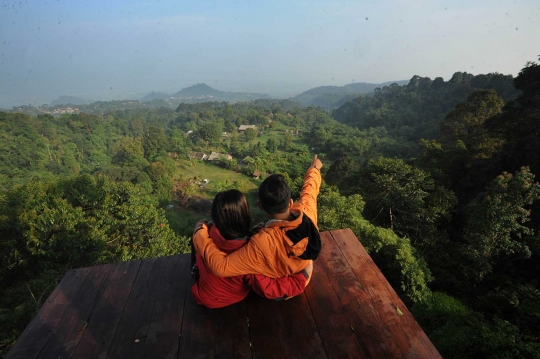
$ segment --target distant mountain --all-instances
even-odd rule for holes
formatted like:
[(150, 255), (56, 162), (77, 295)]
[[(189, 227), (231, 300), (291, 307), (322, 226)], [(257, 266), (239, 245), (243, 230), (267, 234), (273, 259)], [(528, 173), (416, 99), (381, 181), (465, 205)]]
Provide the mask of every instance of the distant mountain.
[(404, 80), (400, 81), (392, 81), (379, 84), (365, 83), (361, 82), (353, 83), (343, 86), (322, 86), (311, 89), (291, 98), (291, 100), (310, 106), (319, 106), (330, 110), (339, 107), (346, 102), (356, 97), (361, 94), (365, 94), (372, 93), (375, 89), (375, 88), (387, 86), (393, 83), (400, 85), (406, 84), (410, 81)]
[(215, 89), (209, 86), (204, 83), (200, 83), (183, 89), (175, 94), (171, 95), (171, 97), (180, 98), (190, 97), (207, 96), (224, 96), (225, 92)]
[(67, 104), (76, 105), (84, 105), (92, 103), (93, 101), (77, 97), (71, 96), (61, 96), (55, 100), (51, 102), (50, 106), (53, 107), (59, 105), (69, 105)]
[(152, 92), (144, 96), (139, 100), (142, 101), (150, 101), (158, 99), (159, 100), (165, 100), (170, 97), (170, 95), (160, 92)]
[(266, 94), (254, 93), (226, 92), (215, 89), (203, 83), (201, 83), (185, 88), (178, 92), (170, 96), (180, 103), (194, 103), (210, 101), (223, 101), (232, 102), (251, 101), (257, 99), (267, 99), (271, 97)]

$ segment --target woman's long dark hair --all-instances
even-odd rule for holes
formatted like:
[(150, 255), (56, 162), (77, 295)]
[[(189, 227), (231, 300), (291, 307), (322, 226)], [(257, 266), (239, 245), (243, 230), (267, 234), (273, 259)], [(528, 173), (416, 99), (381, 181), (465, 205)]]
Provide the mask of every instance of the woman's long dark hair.
[(221, 234), (227, 240), (249, 236), (251, 222), (249, 206), (245, 197), (239, 190), (227, 190), (227, 191), (219, 192), (215, 197), (212, 206), (211, 215), (214, 223)]

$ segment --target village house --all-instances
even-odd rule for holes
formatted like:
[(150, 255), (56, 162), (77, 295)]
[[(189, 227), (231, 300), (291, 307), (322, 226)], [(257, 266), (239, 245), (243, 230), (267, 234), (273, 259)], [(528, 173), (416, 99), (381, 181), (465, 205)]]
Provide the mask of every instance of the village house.
[(256, 131), (257, 131), (257, 126), (255, 125), (240, 125), (238, 129), (238, 131), (242, 133), (246, 131), (246, 130), (250, 128)]
[(247, 165), (252, 162), (253, 162), (253, 158), (250, 156), (246, 156), (245, 158), (241, 160), (240, 165)]
[(201, 152), (197, 152), (192, 151), (188, 152), (188, 158), (191, 159), (195, 159), (203, 161), (207, 159), (208, 159), (208, 155), (205, 154)]
[(233, 157), (232, 156), (228, 154), (225, 154), (214, 152), (213, 151), (207, 159), (209, 161), (214, 161), (220, 158), (222, 158), (231, 161)]
[[(254, 179), (260, 179), (262, 174), (259, 170), (255, 170), (252, 175)], [(266, 178), (270, 176), (270, 174), (268, 173), (264, 173), (264, 178)]]

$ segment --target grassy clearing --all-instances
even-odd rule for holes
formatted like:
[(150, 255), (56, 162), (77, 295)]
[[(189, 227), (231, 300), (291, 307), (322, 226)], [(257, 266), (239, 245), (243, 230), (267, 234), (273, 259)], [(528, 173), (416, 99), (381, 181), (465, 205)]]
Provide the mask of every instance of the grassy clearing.
[[(212, 200), (218, 192), (229, 189), (237, 189), (246, 195), (251, 210), (252, 220), (253, 224), (266, 220), (266, 216), (264, 212), (259, 209), (256, 204), (258, 199), (257, 194), (257, 189), (262, 180), (256, 180), (239, 173), (213, 165), (208, 163), (195, 160), (191, 161), (182, 159), (177, 161), (178, 175), (177, 179), (182, 181), (188, 178), (196, 178), (197, 183), (207, 178), (210, 182), (202, 189), (195, 185), (191, 189), (191, 195), (201, 197), (207, 199)], [(186, 208), (180, 208), (173, 211), (166, 211), (166, 215), (170, 226), (178, 235), (191, 236), (194, 225), (199, 220), (204, 218), (211, 220), (210, 215), (206, 213), (199, 213)]]
[(210, 216), (207, 214), (198, 213), (184, 208), (179, 209), (171, 210), (166, 211), (166, 217), (169, 223), (169, 226), (177, 235), (191, 237), (195, 223), (201, 219), (206, 219), (210, 220)]
[(209, 163), (195, 160), (191, 161), (182, 159), (177, 161), (178, 171), (181, 180), (192, 178), (199, 182), (205, 179), (210, 181), (203, 189), (193, 186), (191, 195), (193, 195), (212, 200), (218, 192), (229, 189), (238, 189), (249, 197), (251, 192), (256, 191), (260, 183), (260, 180), (256, 180), (239, 173), (213, 165)]

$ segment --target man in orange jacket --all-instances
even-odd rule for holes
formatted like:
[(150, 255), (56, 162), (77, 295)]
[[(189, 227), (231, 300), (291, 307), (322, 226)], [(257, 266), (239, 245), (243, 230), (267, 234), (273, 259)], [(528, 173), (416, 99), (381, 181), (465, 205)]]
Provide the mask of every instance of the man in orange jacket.
[(267, 213), (269, 220), (262, 229), (251, 237), (247, 244), (233, 253), (228, 254), (221, 251), (213, 242), (209, 235), (205, 221), (200, 221), (196, 224), (193, 239), (195, 249), (203, 258), (209, 269), (218, 277), (226, 277), (247, 274), (261, 274), (273, 278), (283, 277), (300, 272), (309, 265), (311, 260), (316, 259), (321, 249), (321, 243), (317, 225), (317, 197), (321, 183), (321, 177), (320, 170), (324, 164), (315, 156), (312, 163), (305, 175), (299, 201), (294, 204), (290, 196), (290, 190), (283, 177), (279, 175), (271, 175), (262, 183), (259, 189), (259, 200), (258, 205)]

